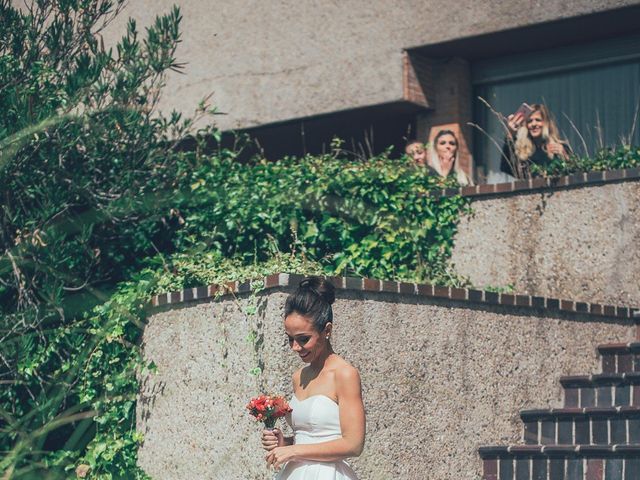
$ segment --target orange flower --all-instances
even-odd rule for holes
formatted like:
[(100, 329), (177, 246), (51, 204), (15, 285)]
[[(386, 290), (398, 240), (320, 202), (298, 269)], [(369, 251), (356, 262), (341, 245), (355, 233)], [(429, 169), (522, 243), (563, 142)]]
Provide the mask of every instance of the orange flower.
[(261, 395), (251, 399), (246, 407), (251, 415), (258, 421), (262, 421), (267, 428), (273, 428), (275, 424), (276, 419), (283, 417), (292, 410), (285, 399), (281, 396)]

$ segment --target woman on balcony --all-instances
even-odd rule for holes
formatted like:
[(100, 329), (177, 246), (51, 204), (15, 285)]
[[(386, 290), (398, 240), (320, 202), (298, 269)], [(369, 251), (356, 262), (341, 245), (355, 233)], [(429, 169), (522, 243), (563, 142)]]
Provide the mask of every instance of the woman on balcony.
[(444, 178), (454, 177), (460, 186), (465, 186), (473, 184), (462, 169), (459, 162), (459, 143), (455, 133), (451, 130), (440, 130), (436, 135), (431, 145), (429, 153), (429, 163), (431, 168), (437, 172), (437, 174)]
[(531, 165), (543, 166), (553, 159), (558, 158), (565, 160), (571, 155), (571, 150), (567, 142), (560, 139), (558, 129), (546, 106), (542, 104), (534, 104), (530, 106), (523, 104), (525, 108), (521, 107), (517, 112), (507, 117), (508, 134), (502, 151), (501, 171), (518, 178), (528, 178), (535, 176), (536, 172), (532, 172)]
[(427, 173), (430, 175), (439, 175), (430, 165), (428, 159), (428, 150), (423, 142), (416, 139), (413, 139), (408, 141), (405, 147), (405, 154), (411, 158), (414, 162), (416, 166), (427, 169)]

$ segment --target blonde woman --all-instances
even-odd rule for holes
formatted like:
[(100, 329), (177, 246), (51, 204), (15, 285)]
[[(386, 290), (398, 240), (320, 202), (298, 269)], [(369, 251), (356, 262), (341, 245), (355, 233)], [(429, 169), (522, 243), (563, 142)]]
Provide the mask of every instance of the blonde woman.
[(423, 167), (427, 167), (427, 151), (423, 142), (416, 140), (411, 140), (406, 143), (405, 149), (405, 154), (413, 160), (417, 166)]
[(412, 159), (417, 167), (426, 169), (427, 173), (430, 175), (439, 175), (430, 165), (428, 159), (428, 150), (426, 145), (422, 142), (418, 140), (411, 140), (407, 142), (405, 149), (405, 154)]
[(528, 178), (532, 176), (530, 168), (532, 164), (543, 165), (556, 156), (566, 160), (571, 154), (571, 150), (567, 142), (560, 138), (558, 129), (546, 106), (542, 104), (532, 104), (527, 115), (527, 110), (519, 109), (519, 111), (507, 117), (507, 124), (509, 131), (503, 149), (503, 156), (500, 170), (517, 178)]
[(429, 161), (430, 167), (438, 173), (441, 177), (445, 178), (453, 176), (461, 186), (473, 185), (472, 183), (461, 168), (458, 160), (459, 144), (458, 140), (455, 134), (452, 130), (440, 130), (436, 135), (430, 147)]

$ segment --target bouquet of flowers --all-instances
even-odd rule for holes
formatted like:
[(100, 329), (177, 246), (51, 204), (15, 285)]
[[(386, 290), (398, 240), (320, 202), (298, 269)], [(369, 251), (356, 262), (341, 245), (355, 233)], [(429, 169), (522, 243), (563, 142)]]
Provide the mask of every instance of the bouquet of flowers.
[(251, 399), (246, 407), (255, 420), (263, 422), (267, 429), (273, 429), (277, 419), (283, 417), (288, 413), (292, 411), (287, 401), (281, 396), (261, 395)]

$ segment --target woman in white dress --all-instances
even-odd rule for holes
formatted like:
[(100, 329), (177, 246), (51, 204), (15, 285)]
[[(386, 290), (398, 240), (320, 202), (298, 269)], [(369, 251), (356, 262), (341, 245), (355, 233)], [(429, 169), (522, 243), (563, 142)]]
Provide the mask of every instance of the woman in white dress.
[(335, 299), (334, 286), (328, 281), (317, 276), (302, 281), (296, 291), (288, 297), (285, 306), (285, 331), (291, 348), (307, 365), (297, 370), (292, 377), (294, 394), (290, 404), (293, 411), (287, 419), (294, 432), (294, 437), (284, 437), (278, 429), (263, 431), (262, 440), (263, 447), (267, 450), (266, 461), (277, 470), (282, 468), (276, 478), (280, 480), (357, 480), (355, 473), (344, 459), (359, 456), (363, 449), (365, 437), (365, 415), (361, 392), (360, 376), (356, 369), (333, 351), (330, 341), (333, 319), (332, 305)]

